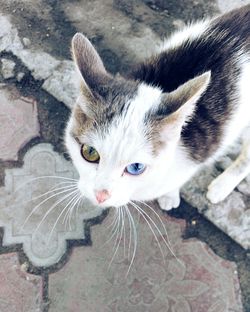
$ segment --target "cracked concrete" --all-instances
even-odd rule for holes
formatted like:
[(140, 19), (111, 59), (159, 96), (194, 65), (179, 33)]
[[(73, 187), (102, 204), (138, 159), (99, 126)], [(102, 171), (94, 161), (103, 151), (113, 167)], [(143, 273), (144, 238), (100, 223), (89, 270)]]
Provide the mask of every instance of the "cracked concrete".
[[(12, 53), (25, 65), (35, 79), (44, 81), (43, 88), (64, 104), (72, 108), (78, 92), (75, 80), (75, 69), (72, 61), (65, 60), (61, 61), (57, 59), (45, 52), (33, 49), (29, 49), (24, 46), (20, 38), (19, 38), (17, 29), (12, 25), (9, 18), (0, 15), (0, 36), (1, 40), (0, 47), (0, 52), (6, 51)], [(2, 73), (6, 75), (6, 70)]]

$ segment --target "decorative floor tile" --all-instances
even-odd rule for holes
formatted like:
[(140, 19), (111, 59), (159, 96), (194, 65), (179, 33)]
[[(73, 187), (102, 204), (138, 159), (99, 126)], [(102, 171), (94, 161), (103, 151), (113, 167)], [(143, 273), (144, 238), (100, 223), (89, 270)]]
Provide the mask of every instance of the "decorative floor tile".
[[(239, 283), (235, 264), (224, 260), (215, 255), (206, 245), (196, 240), (183, 241), (181, 237), (184, 222), (166, 216), (155, 207), (166, 225), (170, 242), (177, 259), (172, 254), (164, 245), (163, 239), (159, 234), (151, 221), (151, 225), (154, 230), (164, 254), (164, 261), (158, 244), (148, 226), (146, 219), (141, 218), (138, 227), (138, 246), (134, 261), (130, 271), (126, 277), (135, 244), (129, 242), (129, 221), (125, 221), (125, 234), (121, 240), (120, 247), (109, 269), (110, 260), (115, 252), (116, 235), (106, 244), (112, 223), (111, 215), (103, 223), (92, 228), (92, 236), (93, 244), (92, 248), (81, 247), (75, 248), (69, 262), (59, 271), (50, 275), (49, 280), (49, 294), (51, 301), (50, 312), (76, 312), (85, 311), (94, 312), (98, 311), (111, 312), (215, 312), (238, 312), (243, 311), (240, 299)], [(148, 220), (152, 219), (159, 228), (162, 226), (154, 213), (146, 210), (149, 215)], [(124, 229), (120, 231), (124, 234)], [(166, 235), (162, 236), (167, 239)]]
[[(98, 209), (93, 207), (87, 202), (77, 202), (75, 180), (77, 175), (71, 163), (67, 161), (53, 150), (52, 146), (48, 144), (39, 144), (30, 149), (25, 155), (23, 168), (6, 170), (5, 187), (0, 188), (0, 226), (4, 226), (4, 232), (3, 245), (7, 246), (11, 244), (19, 243), (23, 243), (23, 248), (32, 263), (37, 266), (49, 266), (60, 260), (66, 249), (66, 239), (84, 239), (84, 233), (83, 220), (94, 217), (102, 212)], [(74, 213), (68, 209), (75, 207)]]
[(25, 272), (21, 267), (19, 263), (18, 258), (16, 253), (9, 253), (11, 254), (0, 255), (0, 311), (3, 312), (41, 312), (42, 292), (42, 278), (39, 276), (32, 275)]
[(0, 159), (5, 160), (17, 160), (17, 155), (19, 150), (29, 141), (33, 138), (39, 135), (39, 126), (37, 116), (37, 104), (34, 99), (21, 96), (17, 89), (15, 87), (11, 87), (1, 84), (0, 87)]

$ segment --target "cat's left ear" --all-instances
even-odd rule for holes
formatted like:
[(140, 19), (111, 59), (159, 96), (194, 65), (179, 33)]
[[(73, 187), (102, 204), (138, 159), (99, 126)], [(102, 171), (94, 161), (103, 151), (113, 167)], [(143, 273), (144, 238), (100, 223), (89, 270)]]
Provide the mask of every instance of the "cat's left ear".
[(196, 108), (196, 104), (202, 95), (207, 89), (211, 78), (211, 72), (209, 71), (203, 74), (196, 77), (190, 80), (179, 87), (173, 92), (164, 94), (161, 103), (156, 112), (155, 116), (158, 121), (164, 130), (165, 133), (170, 135), (179, 135), (183, 126), (192, 116)]
[(94, 47), (88, 39), (84, 35), (80, 33), (76, 33), (72, 40), (72, 53), (75, 64), (81, 75), (83, 84), (82, 88), (83, 94), (88, 98), (100, 92), (98, 91), (112, 79), (112, 75), (107, 72), (101, 59), (98, 53)]

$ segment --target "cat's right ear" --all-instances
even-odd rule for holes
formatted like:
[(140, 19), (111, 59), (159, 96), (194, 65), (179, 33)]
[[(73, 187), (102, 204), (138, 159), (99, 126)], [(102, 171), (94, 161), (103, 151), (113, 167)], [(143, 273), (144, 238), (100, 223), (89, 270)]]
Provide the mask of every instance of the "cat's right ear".
[(151, 119), (156, 120), (157, 127), (161, 129), (160, 131), (164, 141), (169, 140), (174, 138), (178, 139), (181, 134), (182, 129), (189, 120), (191, 120), (196, 108), (197, 103), (199, 99), (202, 95), (207, 89), (209, 85), (211, 78), (211, 73), (212, 72), (208, 71), (188, 81), (180, 86), (175, 90), (170, 93), (163, 94), (162, 101), (158, 108), (153, 113), (151, 116)]
[(94, 47), (88, 39), (84, 35), (80, 33), (76, 33), (72, 40), (72, 55), (77, 68), (81, 76), (82, 80), (82, 90), (83, 96), (89, 99), (99, 93), (99, 90), (111, 80), (112, 76), (107, 72), (99, 55)]

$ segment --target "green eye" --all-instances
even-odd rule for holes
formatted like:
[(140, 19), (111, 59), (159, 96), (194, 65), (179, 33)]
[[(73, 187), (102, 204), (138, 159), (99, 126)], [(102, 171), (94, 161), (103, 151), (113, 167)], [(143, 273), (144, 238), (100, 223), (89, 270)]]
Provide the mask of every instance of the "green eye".
[(100, 159), (100, 157), (98, 153), (95, 148), (92, 147), (85, 144), (84, 143), (81, 147), (81, 154), (84, 159), (89, 162), (96, 163), (98, 163)]

